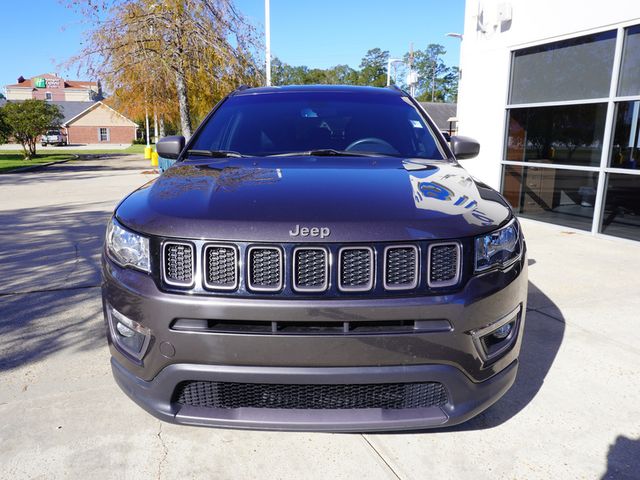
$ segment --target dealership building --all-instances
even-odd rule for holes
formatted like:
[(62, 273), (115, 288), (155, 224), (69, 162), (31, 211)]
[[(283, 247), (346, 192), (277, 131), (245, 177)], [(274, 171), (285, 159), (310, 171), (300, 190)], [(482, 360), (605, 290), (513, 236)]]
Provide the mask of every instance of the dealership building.
[(478, 158), (461, 162), (472, 174), (502, 191), (520, 216), (604, 235), (640, 240), (640, 4), (637, 0), (583, 1), (467, 0), (460, 63), (461, 73), (457, 114), (459, 133), (479, 139), (482, 150)]
[(129, 144), (136, 138), (137, 124), (112, 108), (102, 101), (102, 92), (99, 82), (66, 80), (53, 74), (44, 74), (28, 79), (20, 77), (17, 83), (5, 87), (6, 101), (23, 101), (29, 99), (37, 99), (46, 101), (56, 105), (60, 108), (63, 118), (60, 126), (67, 136), (67, 142), (77, 144), (94, 144), (98, 143), (117, 144)]

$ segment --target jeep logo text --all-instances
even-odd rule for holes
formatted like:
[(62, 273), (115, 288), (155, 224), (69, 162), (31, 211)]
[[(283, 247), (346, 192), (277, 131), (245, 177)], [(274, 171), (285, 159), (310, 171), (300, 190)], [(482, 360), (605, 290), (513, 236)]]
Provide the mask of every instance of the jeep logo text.
[(290, 236), (296, 237), (297, 236), (308, 237), (306, 236), (325, 238), (329, 236), (331, 232), (328, 227), (301, 227), (300, 225), (296, 225), (293, 229), (289, 231)]

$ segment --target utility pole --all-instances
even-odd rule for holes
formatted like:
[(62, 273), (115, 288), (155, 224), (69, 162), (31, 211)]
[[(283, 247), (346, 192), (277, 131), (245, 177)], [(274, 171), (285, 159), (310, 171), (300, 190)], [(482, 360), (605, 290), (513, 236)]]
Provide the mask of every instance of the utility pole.
[(265, 0), (265, 38), (266, 76), (266, 86), (271, 86), (271, 70), (270, 37), (270, 0)]

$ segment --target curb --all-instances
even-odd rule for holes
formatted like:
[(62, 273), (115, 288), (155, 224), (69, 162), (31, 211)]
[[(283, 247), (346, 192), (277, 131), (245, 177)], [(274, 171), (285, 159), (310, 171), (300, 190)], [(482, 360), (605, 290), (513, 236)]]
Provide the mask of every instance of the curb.
[(72, 160), (76, 160), (81, 156), (74, 153), (70, 158), (63, 160), (56, 161), (43, 164), (21, 167), (15, 169), (9, 170), (0, 174), (4, 174), (19, 173), (33, 171), (37, 170), (53, 165), (65, 163)]

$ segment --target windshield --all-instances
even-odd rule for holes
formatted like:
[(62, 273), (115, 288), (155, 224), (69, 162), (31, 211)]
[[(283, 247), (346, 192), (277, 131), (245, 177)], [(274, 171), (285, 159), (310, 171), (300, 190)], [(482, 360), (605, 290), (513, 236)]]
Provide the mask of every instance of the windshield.
[(58, 133), (60, 132), (55, 130), (51, 130), (47, 132), (47, 135), (51, 135), (52, 136), (60, 134)]
[(233, 96), (223, 103), (209, 120), (191, 146), (191, 150), (230, 151), (249, 156), (265, 156), (330, 149), (339, 152), (365, 153), (416, 158), (443, 159), (442, 155), (428, 126), (418, 111), (407, 98), (397, 95), (348, 92), (280, 92), (273, 94), (248, 94)]

